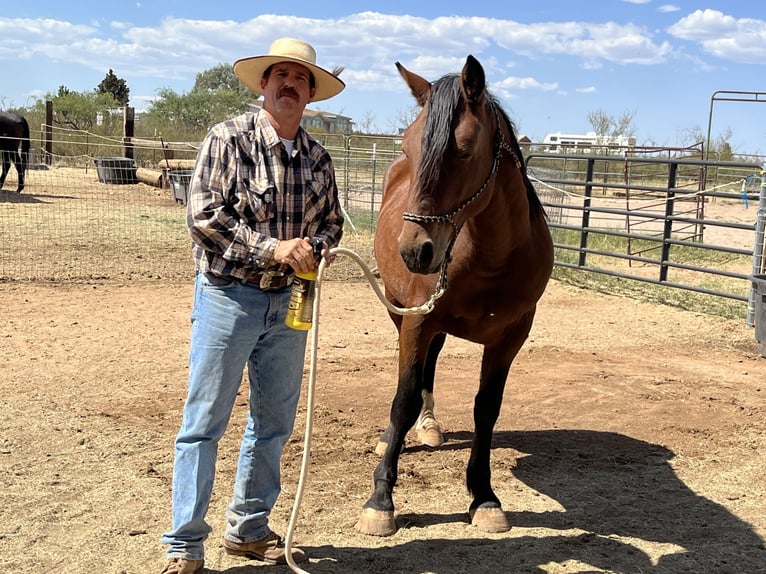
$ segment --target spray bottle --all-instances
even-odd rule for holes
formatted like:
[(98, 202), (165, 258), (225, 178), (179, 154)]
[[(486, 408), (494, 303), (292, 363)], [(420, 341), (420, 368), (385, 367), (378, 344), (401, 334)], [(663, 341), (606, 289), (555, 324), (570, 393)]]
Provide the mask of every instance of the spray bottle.
[[(285, 321), (286, 325), (297, 330), (309, 330), (312, 326), (313, 312), (317, 275), (317, 270), (301, 273), (296, 273), (293, 282), (287, 315)], [(325, 244), (321, 238), (315, 237), (311, 240), (314, 257), (318, 263), (321, 258), (321, 254)]]

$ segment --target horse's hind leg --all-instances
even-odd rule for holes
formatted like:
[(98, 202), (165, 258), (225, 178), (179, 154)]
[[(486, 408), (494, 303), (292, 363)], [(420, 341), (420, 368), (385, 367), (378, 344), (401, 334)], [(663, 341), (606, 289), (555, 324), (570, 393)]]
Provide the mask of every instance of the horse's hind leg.
[(25, 164), (20, 153), (11, 151), (11, 158), (16, 168), (17, 172), (18, 183), (17, 188), (17, 193), (21, 193), (25, 186), (24, 182), (25, 176)]
[(1, 150), (0, 155), (2, 159), (2, 171), (0, 174), (0, 189), (2, 189), (7, 175), (10, 168), (10, 161), (8, 157), (8, 152)]
[[(441, 426), (434, 414), (434, 399), (433, 395), (435, 371), (437, 360), (447, 337), (444, 333), (438, 333), (430, 344), (423, 371), (422, 390), (423, 405), (415, 425), (418, 441), (422, 444), (434, 448), (441, 446), (444, 442)], [(390, 424), (381, 435), (375, 449), (376, 454), (383, 455), (391, 438), (392, 428)]]
[(422, 396), (423, 404), (416, 426), (416, 431), (419, 443), (436, 449), (444, 443), (444, 439), (441, 425), (435, 417), (434, 411), (435, 407), (433, 389), (437, 359), (442, 349), (446, 339), (446, 334), (440, 333), (435, 336), (430, 345), (424, 368)]

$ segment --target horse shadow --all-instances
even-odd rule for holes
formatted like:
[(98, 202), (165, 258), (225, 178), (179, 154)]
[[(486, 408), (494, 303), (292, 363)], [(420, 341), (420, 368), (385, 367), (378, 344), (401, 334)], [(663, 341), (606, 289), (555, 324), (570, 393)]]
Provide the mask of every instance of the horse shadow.
[(25, 204), (38, 204), (47, 203), (39, 198), (38, 196), (24, 193), (18, 193), (17, 191), (8, 189), (0, 189), (0, 203)]
[[(766, 573), (766, 546), (751, 526), (718, 504), (694, 492), (676, 475), (670, 463), (675, 454), (668, 448), (615, 433), (581, 430), (545, 430), (537, 431), (501, 431), (494, 434), (493, 449), (514, 449), (520, 453), (510, 476), (497, 472), (494, 482), (517, 480), (559, 504), (561, 511), (533, 512), (518, 510), (506, 511), (514, 528), (548, 528), (548, 535), (451, 539), (419, 539), (380, 548), (344, 546), (302, 546), (313, 559), (307, 570), (313, 574), (374, 572), (399, 573), (431, 572), (440, 574), (539, 573), (551, 571), (545, 565), (570, 563), (569, 572), (597, 572), (673, 574), (681, 572), (739, 574)], [(402, 514), (397, 517), (398, 528), (421, 528), (437, 524), (466, 521), (465, 514)], [(471, 433), (450, 433), (442, 449), (470, 449)], [(228, 574), (246, 574), (284, 571), (284, 567), (239, 566), (222, 571), (206, 570)], [(504, 500), (506, 508), (513, 507), (513, 500)]]
[[(692, 491), (676, 474), (669, 463), (675, 454), (665, 447), (614, 433), (583, 430), (546, 430), (538, 431), (501, 431), (494, 434), (493, 449), (514, 449), (520, 453), (511, 477), (495, 476), (494, 482), (516, 479), (558, 503), (563, 510), (550, 512), (506, 511), (514, 528), (544, 528), (552, 532), (548, 535), (451, 539), (422, 539), (410, 541), (381, 548), (345, 546), (302, 546), (313, 559), (304, 567), (313, 574), (327, 573), (358, 574), (362, 572), (464, 574), (515, 573), (539, 574), (550, 571), (547, 566), (569, 562), (571, 569), (554, 571), (584, 574), (598, 572), (672, 574), (680, 573), (753, 574), (766, 573), (766, 547), (753, 528), (720, 505)], [(401, 529), (467, 521), (465, 513), (399, 514), (396, 525)], [(221, 570), (203, 570), (211, 574), (247, 574), (284, 572), (284, 566), (244, 565)], [(470, 449), (471, 433), (448, 433), (446, 443), (440, 449)], [(425, 447), (411, 447), (406, 450), (413, 453)], [(505, 500), (506, 507), (513, 507), (513, 500)]]
[[(585, 532), (577, 537), (547, 537), (528, 544), (540, 545), (540, 564), (580, 558), (584, 562), (613, 572), (699, 572), (766, 573), (766, 545), (751, 526), (720, 505), (692, 491), (676, 474), (670, 463), (675, 454), (668, 448), (615, 433), (581, 430), (544, 430), (540, 431), (500, 431), (493, 436), (493, 449), (511, 448), (520, 452), (511, 476), (559, 504), (563, 510), (539, 513), (524, 511), (506, 512), (514, 527), (545, 528), (555, 531), (579, 530)], [(463, 432), (447, 435), (448, 442), (440, 448), (470, 449), (472, 433)], [(465, 521), (465, 516), (401, 516), (424, 525), (453, 520)], [(649, 556), (627, 540), (650, 541), (661, 555)], [(514, 547), (520, 543), (519, 538), (506, 541)], [(513, 506), (513, 500), (505, 500), (506, 507)], [(522, 566), (513, 563), (515, 573)]]
[(4, 189), (0, 189), (0, 203), (29, 204), (50, 204), (59, 201), (67, 200), (82, 201), (82, 198), (69, 195), (56, 195), (41, 193), (30, 193), (27, 187), (21, 194), (14, 190)]

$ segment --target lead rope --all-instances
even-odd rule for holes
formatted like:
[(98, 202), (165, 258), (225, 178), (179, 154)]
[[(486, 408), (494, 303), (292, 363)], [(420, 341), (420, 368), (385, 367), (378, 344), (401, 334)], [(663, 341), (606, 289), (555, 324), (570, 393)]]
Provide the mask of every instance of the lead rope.
[[(293, 536), (308, 474), (309, 460), (314, 411), (314, 396), (319, 326), (319, 314), (323, 273), (326, 266), (326, 261), (323, 257), (319, 263), (312, 313), (312, 323), (310, 349), (310, 369), (307, 390), (307, 409), (305, 429), (303, 454), (298, 484), (291, 515), (288, 525), (285, 540), (285, 555), (288, 566), (297, 574), (311, 574), (296, 564), (292, 556), (292, 548)], [(330, 255), (339, 254), (349, 256), (358, 263), (376, 294), (390, 312), (401, 315), (408, 315), (427, 314), (432, 311), (437, 300), (443, 295), (446, 288), (446, 259), (441, 269), (436, 289), (429, 299), (422, 305), (406, 308), (394, 306), (385, 297), (373, 273), (359, 255), (353, 251), (345, 248), (336, 247), (330, 250)]]

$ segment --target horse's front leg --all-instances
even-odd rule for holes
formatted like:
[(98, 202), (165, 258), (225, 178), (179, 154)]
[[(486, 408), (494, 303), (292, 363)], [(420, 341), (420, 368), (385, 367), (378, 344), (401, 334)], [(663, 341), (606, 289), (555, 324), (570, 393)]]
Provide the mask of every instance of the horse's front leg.
[[(361, 515), (356, 525), (357, 530), (366, 534), (378, 536), (387, 536), (396, 533), (394, 513), (393, 491), (398, 475), (398, 462), (407, 432), (414, 424), (422, 407), (422, 379), (424, 355), (417, 350), (418, 346), (400, 336), (399, 380), (396, 393), (391, 407), (389, 427), (386, 432), (388, 442), (382, 457), (374, 472), (374, 489), (372, 495), (365, 504)], [(428, 348), (427, 342), (422, 348)]]
[(504, 532), (510, 530), (511, 526), (491, 485), (490, 453), (493, 433), (501, 408), (505, 386), (511, 364), (526, 338), (530, 326), (517, 327), (515, 336), (508, 337), (500, 344), (485, 347), (483, 355), (479, 389), (474, 402), (474, 418), (475, 432), (466, 473), (467, 488), (473, 497), (469, 510), (471, 523), (484, 532)]
[[(434, 383), (437, 360), (446, 340), (446, 333), (437, 333), (431, 341), (423, 370), (422, 385), (422, 406), (415, 426), (417, 438), (419, 443), (432, 448), (436, 448), (442, 445), (444, 441), (441, 425), (435, 417)], [(376, 454), (383, 455), (391, 439), (392, 428), (390, 424), (381, 435), (375, 449)]]

